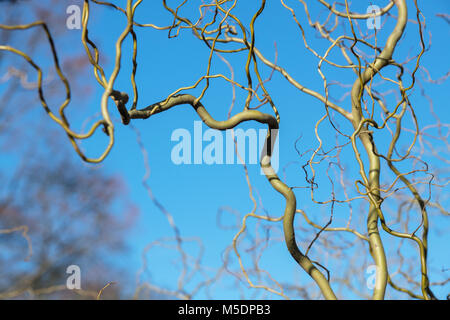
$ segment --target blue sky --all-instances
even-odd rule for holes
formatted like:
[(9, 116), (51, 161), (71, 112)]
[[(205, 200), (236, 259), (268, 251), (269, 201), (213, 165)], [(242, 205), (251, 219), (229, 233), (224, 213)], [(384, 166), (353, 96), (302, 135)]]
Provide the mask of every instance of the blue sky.
[[(230, 245), (236, 230), (222, 230), (217, 227), (217, 213), (219, 208), (226, 206), (239, 211), (241, 216), (251, 211), (253, 205), (242, 165), (176, 165), (171, 160), (171, 150), (177, 144), (170, 139), (175, 129), (186, 129), (194, 135), (194, 123), (198, 118), (190, 106), (179, 106), (146, 120), (136, 120), (131, 123), (140, 133), (151, 170), (148, 182), (156, 198), (172, 215), (184, 238), (198, 237), (203, 241), (205, 248), (203, 264), (213, 269), (221, 266), (224, 248)], [(176, 39), (167, 39), (167, 31), (137, 28), (139, 40), (137, 83), (139, 90), (138, 109), (161, 100), (180, 87), (189, 86), (205, 73), (209, 50), (186, 29)], [(135, 273), (142, 265), (141, 254), (146, 245), (157, 239), (174, 236), (167, 220), (150, 199), (142, 182), (145, 172), (143, 155), (136, 139), (136, 131), (116, 121), (116, 145), (101, 166), (107, 172), (122, 175), (128, 186), (130, 196), (142, 213), (129, 239), (130, 250), (118, 263)], [(279, 149), (280, 175), (291, 186), (306, 186), (302, 166), (306, 161), (306, 156), (300, 159), (294, 146), (298, 138), (297, 146), (302, 153), (317, 146), (314, 130), (315, 123), (325, 112), (323, 103), (301, 92), (290, 84), (276, 71), (266, 86), (280, 113)], [(277, 64), (283, 67), (299, 82), (323, 94), (323, 82), (317, 71), (318, 60), (304, 47), (300, 32), (295, 24), (289, 11), (282, 7), (279, 1), (268, 1), (265, 11), (256, 21), (256, 45), (271, 62), (275, 59), (275, 42), (277, 53)], [(428, 31), (432, 32), (432, 44), (421, 60), (433, 78), (439, 78), (449, 70), (448, 45), (449, 27), (444, 19), (436, 17), (436, 13), (449, 13), (450, 3), (444, 0), (419, 1), (420, 7), (426, 18)], [(100, 48), (102, 65), (108, 76), (112, 70), (115, 41), (125, 25), (125, 18), (118, 12), (91, 4), (90, 36)], [(272, 247), (264, 253), (261, 263), (279, 282), (311, 283), (305, 273), (297, 267), (280, 241), (280, 222), (271, 231)], [(176, 253), (165, 249), (158, 249), (147, 255), (150, 273), (140, 278), (174, 290), (180, 266), (172, 264), (180, 259)], [(430, 234), (429, 267), (435, 270), (450, 268), (450, 256), (447, 245), (450, 241), (448, 217), (433, 216), (431, 226), (439, 226), (444, 232), (438, 235)], [(270, 217), (279, 217), (284, 210), (284, 200), (260, 174), (258, 165), (248, 165), (249, 178)], [(223, 79), (213, 80), (202, 102), (215, 119), (225, 119), (232, 100), (232, 88)], [(447, 82), (435, 85), (422, 81), (427, 94), (433, 98), (435, 111), (443, 123), (449, 123), (448, 102), (450, 98)], [(136, 13), (136, 22), (169, 25), (172, 20), (158, 1), (143, 1)], [(311, 202), (309, 189), (299, 188), (295, 190), (297, 198), (297, 207), (308, 212), (314, 221), (322, 225), (329, 220), (330, 206), (318, 206)], [(421, 52), (417, 38), (417, 24), (409, 23), (405, 35), (393, 57), (402, 61)], [(99, 111), (102, 89), (94, 83), (95, 91), (85, 107), (73, 113), (75, 129), (81, 127), (82, 120)], [(130, 76), (131, 64), (130, 54), (131, 42), (129, 37), (124, 43), (123, 66), (115, 88), (131, 94)], [(302, 5), (295, 1), (286, 1), (295, 11), (305, 28), (310, 46), (322, 54), (328, 46), (326, 41), (320, 39), (308, 28)], [(428, 102), (416, 88), (410, 96), (422, 127), (435, 121), (429, 110)], [(325, 247), (315, 244), (310, 255), (338, 274), (342, 261), (336, 261)], [(234, 278), (228, 274), (213, 290), (213, 298), (240, 298), (233, 283)], [(329, 199), (331, 187), (326, 176), (327, 164), (317, 166), (319, 188), (315, 195), (320, 200)], [(355, 74), (324, 65), (323, 69), (329, 80), (351, 85)], [(223, 55), (233, 64), (236, 82), (246, 84), (243, 62), (247, 55), (243, 53), (232, 56)], [(234, 11), (246, 24), (257, 9), (260, 1), (246, 1)], [(99, 155), (106, 145), (105, 137), (98, 135), (82, 145), (90, 156)], [(347, 179), (357, 176), (356, 163), (349, 149), (341, 155)], [(348, 207), (339, 205), (335, 209), (332, 226), (344, 226), (349, 216)], [(334, 145), (335, 134), (328, 122), (318, 128), (327, 147)], [(222, 73), (230, 77), (230, 70), (218, 56), (214, 56), (212, 73)], [(369, 258), (366, 263), (359, 261), (360, 290), (370, 294), (365, 285), (366, 267), (372, 263)], [(259, 289), (248, 289), (243, 283), (246, 298), (253, 296), (277, 299), (277, 295), (269, 294)], [(351, 6), (352, 11), (364, 12), (370, 2), (385, 6), (387, 1), (355, 1)], [(69, 40), (58, 54), (63, 56), (81, 48), (81, 43)], [(246, 97), (243, 91), (236, 88), (237, 95), (233, 115), (241, 110)], [(393, 24), (391, 19), (379, 32), (378, 40), (381, 44), (388, 36)], [(326, 13), (320, 4), (310, 5), (310, 14), (314, 20), (320, 12), (322, 18)], [(298, 236), (303, 251), (314, 234), (311, 230), (304, 239), (299, 229)], [(339, 97), (350, 89), (332, 86), (329, 93), (334, 97)], [(364, 219), (364, 211), (358, 209), (361, 202), (356, 201), (353, 207), (355, 220)], [(450, 292), (448, 283), (445, 287), (435, 287), (436, 293), (442, 298)], [(67, 33), (67, 39), (79, 38), (81, 30), (60, 30)], [(345, 63), (336, 49), (329, 58), (338, 63)], [(244, 242), (241, 251), (245, 265), (251, 265), (244, 249), (250, 243)], [(265, 127), (250, 122), (240, 128), (258, 130)], [(260, 63), (261, 76), (266, 79), (272, 71)], [(415, 20), (414, 2), (408, 1), (410, 19)], [(194, 6), (183, 9), (183, 14), (199, 15)], [(337, 116), (336, 120), (348, 134), (350, 126), (342, 122), (342, 117)], [(436, 167), (444, 168), (446, 163), (424, 158)], [(406, 255), (415, 254), (416, 246), (405, 245)], [(298, 214), (296, 221), (297, 226), (306, 227), (304, 219)], [(224, 215), (224, 224), (236, 223), (230, 215)], [(192, 288), (203, 276), (197, 275), (187, 287)], [(394, 78), (396, 70), (388, 67), (385, 74)], [(348, 98), (339, 104), (349, 111), (350, 103)], [(431, 281), (441, 281), (440, 272), (434, 272)], [(442, 205), (449, 203), (445, 198), (448, 188), (442, 191)], [(355, 297), (353, 292), (343, 291), (341, 297)], [(353, 236), (342, 235), (343, 241), (356, 241)], [(188, 93), (198, 95), (203, 84)], [(255, 236), (255, 221), (251, 220), (249, 227)], [(186, 244), (188, 251), (198, 252), (191, 244)], [(273, 113), (267, 104), (260, 111)], [(195, 298), (208, 298), (203, 290)], [(395, 249), (395, 244), (387, 248), (390, 255)], [(428, 44), (430, 37), (426, 31), (424, 41)], [(405, 83), (409, 85), (411, 77), (405, 76)], [(77, 109), (76, 100), (69, 108)], [(404, 134), (405, 144), (411, 136)], [(264, 213), (263, 207), (258, 207), (258, 213)], [(238, 270), (234, 257), (233, 270)], [(111, 102), (110, 114), (115, 113)], [(396, 101), (393, 97), (388, 99), (389, 103)], [(123, 6), (126, 1), (115, 1)], [(360, 27), (366, 33), (364, 22)], [(413, 217), (412, 223), (420, 221)], [(413, 62), (407, 65), (412, 70)]]

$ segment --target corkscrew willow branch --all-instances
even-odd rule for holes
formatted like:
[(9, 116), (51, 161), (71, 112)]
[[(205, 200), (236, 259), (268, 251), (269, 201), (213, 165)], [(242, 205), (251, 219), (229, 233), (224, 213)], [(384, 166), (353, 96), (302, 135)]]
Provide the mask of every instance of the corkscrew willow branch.
[(129, 115), (131, 119), (146, 119), (153, 115), (166, 111), (177, 105), (188, 104), (192, 106), (198, 115), (205, 124), (212, 129), (223, 130), (231, 129), (243, 122), (250, 121), (254, 121), (268, 125), (268, 132), (262, 152), (260, 160), (260, 164), (267, 179), (275, 190), (282, 194), (286, 201), (283, 220), (283, 226), (285, 239), (288, 250), (297, 263), (314, 279), (326, 299), (337, 299), (328, 281), (325, 277), (314, 265), (309, 258), (302, 254), (296, 243), (294, 227), (294, 221), (296, 210), (296, 198), (291, 188), (281, 181), (271, 165), (271, 160), (274, 144), (279, 126), (276, 118), (268, 114), (263, 113), (257, 110), (245, 110), (224, 121), (217, 121), (210, 115), (202, 104), (194, 96), (187, 94), (173, 96), (159, 103), (153, 104), (141, 110), (130, 110)]

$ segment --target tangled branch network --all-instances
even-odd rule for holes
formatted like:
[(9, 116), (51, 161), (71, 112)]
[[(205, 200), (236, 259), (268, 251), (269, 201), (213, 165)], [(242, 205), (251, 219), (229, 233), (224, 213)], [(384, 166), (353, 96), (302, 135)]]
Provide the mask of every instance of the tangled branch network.
[[(102, 119), (93, 124), (87, 133), (78, 133), (72, 130), (64, 112), (72, 99), (69, 84), (61, 69), (55, 44), (47, 24), (43, 20), (24, 25), (0, 25), (4, 30), (23, 30), (40, 27), (47, 37), (57, 75), (65, 87), (66, 97), (57, 114), (52, 111), (46, 101), (43, 89), (43, 71), (25, 52), (7, 45), (0, 45), (0, 50), (8, 51), (25, 59), (37, 72), (38, 77), (37, 88), (41, 104), (51, 119), (62, 127), (75, 150), (85, 162), (96, 163), (103, 161), (110, 151), (114, 143), (115, 128), (108, 107), (110, 99), (115, 103), (123, 124), (127, 125), (136, 119), (146, 119), (180, 105), (190, 105), (199, 117), (208, 127), (219, 130), (231, 129), (242, 123), (253, 121), (266, 125), (268, 131), (259, 163), (270, 185), (285, 198), (285, 206), (282, 218), (285, 244), (292, 257), (315, 282), (325, 299), (336, 299), (336, 295), (330, 284), (330, 279), (317, 266), (329, 272), (326, 268), (309, 258), (308, 252), (312, 244), (304, 254), (297, 244), (294, 229), (294, 216), (300, 211), (308, 223), (320, 230), (315, 241), (322, 231), (342, 231), (351, 232), (370, 245), (370, 252), (378, 269), (373, 299), (384, 299), (387, 284), (416, 298), (431, 299), (436, 298), (430, 288), (427, 266), (428, 200), (423, 198), (417, 186), (408, 176), (418, 171), (401, 172), (397, 164), (410, 158), (413, 147), (421, 136), (417, 119), (407, 93), (415, 86), (415, 79), (425, 47), (423, 34), (424, 20), (416, 0), (414, 1), (421, 51), (415, 57), (415, 66), (411, 73), (411, 85), (404, 86), (404, 64), (393, 59), (393, 54), (403, 34), (408, 21), (408, 7), (405, 0), (392, 0), (376, 14), (362, 14), (351, 12), (347, 0), (342, 4), (330, 4), (323, 0), (317, 2), (329, 13), (324, 22), (312, 21), (307, 2), (300, 0), (310, 27), (331, 44), (322, 56), (309, 45), (303, 25), (297, 17), (295, 9), (288, 5), (288, 0), (280, 0), (282, 5), (292, 16), (301, 33), (305, 47), (319, 60), (317, 70), (324, 83), (324, 95), (299, 83), (286, 69), (267, 59), (255, 44), (255, 23), (265, 10), (267, 1), (261, 0), (247, 27), (234, 13), (238, 5), (238, 0), (216, 0), (201, 4), (198, 8), (199, 16), (195, 22), (181, 15), (182, 7), (188, 3), (184, 0), (177, 8), (172, 8), (163, 0), (161, 5), (174, 17), (171, 25), (161, 27), (151, 24), (142, 24), (135, 21), (135, 13), (142, 1), (127, 0), (126, 9), (109, 2), (93, 0), (84, 0), (82, 15), (82, 42), (98, 83), (103, 89), (100, 105)], [(293, 188), (285, 184), (276, 173), (271, 164), (273, 149), (280, 123), (280, 115), (260, 73), (261, 65), (281, 74), (293, 87), (323, 103), (326, 113), (316, 124), (316, 137), (319, 142), (307, 164), (313, 176), (306, 179), (310, 183), (312, 200), (318, 203), (349, 203), (357, 198), (366, 200), (370, 206), (367, 215), (367, 236), (347, 226), (342, 228), (321, 227), (310, 220), (304, 211), (297, 208), (297, 203)], [(190, 86), (179, 88), (162, 100), (138, 109), (138, 88), (135, 78), (137, 70), (138, 38), (135, 28), (150, 28), (168, 32), (168, 38), (177, 38), (182, 30), (190, 30), (197, 39), (205, 44), (209, 51), (206, 73)], [(339, 167), (339, 152), (347, 145), (351, 147), (362, 178), (354, 182), (358, 197), (339, 200), (334, 197), (327, 201), (316, 201), (314, 197), (316, 171), (314, 166), (327, 157), (335, 157)], [(394, 237), (412, 240), (418, 245), (421, 270), (420, 295), (394, 284), (388, 270), (388, 264), (379, 229), (380, 222), (384, 231)], [(88, 35), (91, 3), (112, 8), (128, 21), (116, 42), (114, 68), (108, 78), (99, 62), (100, 51)], [(201, 102), (209, 87), (211, 80), (220, 78), (246, 92), (246, 100), (242, 111), (222, 121), (214, 119)], [(414, 232), (403, 232), (392, 229), (386, 220), (381, 205), (385, 199), (399, 189), (408, 189), (420, 209), (422, 223)], [(350, 69), (354, 74), (354, 81), (350, 91), (351, 109), (347, 109), (332, 101), (329, 92), (330, 84), (322, 68), (323, 64), (342, 69)], [(244, 85), (222, 74), (211, 74), (213, 55), (231, 55), (246, 52), (246, 62), (243, 68), (248, 82)], [(397, 8), (396, 22), (382, 48), (377, 43), (377, 30), (369, 36), (358, 33), (358, 22), (383, 16), (392, 17), (391, 10)], [(121, 70), (124, 39), (132, 37), (131, 74), (132, 95), (118, 90), (115, 84)], [(328, 119), (340, 138), (345, 138), (346, 142), (336, 146), (337, 155), (332, 156), (322, 150), (322, 141), (317, 132), (319, 125)], [(79, 148), (79, 141), (92, 137), (100, 127), (109, 138), (109, 143), (98, 158), (90, 158)], [(404, 155), (398, 155), (396, 148), (402, 129), (402, 120), (409, 111), (415, 125), (413, 138)], [(386, 82), (394, 84), (400, 97), (395, 106), (390, 108), (386, 102), (385, 95), (374, 88), (374, 80), (377, 76)], [(379, 152), (373, 132), (387, 130), (392, 133), (387, 152)], [(383, 187), (380, 182), (381, 161), (385, 161), (395, 178), (389, 186)], [(336, 114), (353, 126), (353, 132), (345, 134), (335, 120)], [(339, 64), (330, 60), (331, 53), (337, 47), (340, 51), (347, 64)], [(386, 66), (393, 66), (399, 70), (396, 81), (381, 73)], [(344, 24), (350, 26), (351, 34), (334, 37), (335, 29)], [(184, 92), (197, 88), (202, 82), (204, 86), (200, 95), (194, 96)], [(273, 114), (264, 113), (256, 109), (266, 104), (270, 105)], [(362, 51), (359, 46), (372, 51), (373, 57)], [(376, 106), (381, 109), (382, 119), (378, 119)], [(258, 100), (258, 107), (251, 107), (251, 101)], [(362, 144), (365, 154), (361, 155), (358, 144)], [(404, 187), (397, 187), (397, 182), (402, 182)], [(415, 233), (422, 229), (420, 237)]]

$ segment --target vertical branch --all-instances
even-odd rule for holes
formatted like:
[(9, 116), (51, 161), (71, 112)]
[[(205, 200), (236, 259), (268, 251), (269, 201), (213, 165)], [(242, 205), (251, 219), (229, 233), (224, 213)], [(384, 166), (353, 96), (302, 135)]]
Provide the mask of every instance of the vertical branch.
[[(398, 9), (398, 17), (396, 25), (386, 42), (385, 47), (369, 68), (366, 68), (359, 78), (354, 82), (351, 93), (352, 113), (353, 118), (352, 123), (355, 130), (360, 130), (359, 137), (363, 145), (369, 159), (369, 178), (365, 181), (370, 201), (370, 205), (367, 220), (367, 227), (369, 236), (370, 250), (377, 267), (377, 272), (376, 285), (373, 294), (373, 299), (383, 299), (388, 281), (388, 272), (386, 258), (378, 227), (378, 212), (381, 211), (380, 206), (380, 159), (378, 155), (372, 133), (368, 129), (368, 125), (364, 125), (364, 130), (361, 131), (364, 120), (361, 105), (361, 99), (365, 84), (372, 79), (375, 74), (384, 67), (389, 64), (396, 45), (403, 33), (407, 22), (407, 8), (405, 0), (396, 0), (395, 3)], [(354, 143), (355, 154), (359, 159), (359, 154)], [(365, 176), (364, 169), (362, 166), (362, 175)]]

